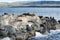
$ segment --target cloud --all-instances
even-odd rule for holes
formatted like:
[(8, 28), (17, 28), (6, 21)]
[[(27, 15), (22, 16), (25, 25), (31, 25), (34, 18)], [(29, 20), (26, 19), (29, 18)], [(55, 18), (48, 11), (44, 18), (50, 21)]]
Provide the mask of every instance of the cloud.
[(22, 1), (41, 1), (39, 0), (0, 0), (0, 2), (11, 2)]
[(60, 0), (0, 0), (0, 2), (11, 2), (22, 1), (60, 1)]

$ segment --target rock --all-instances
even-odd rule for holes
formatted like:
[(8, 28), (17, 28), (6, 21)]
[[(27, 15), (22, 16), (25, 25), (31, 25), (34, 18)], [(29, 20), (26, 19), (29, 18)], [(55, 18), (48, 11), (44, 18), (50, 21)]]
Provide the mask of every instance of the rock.
[[(50, 17), (37, 16), (34, 14), (25, 13), (21, 15), (19, 15), (11, 14), (11, 15), (6, 13), (2, 16), (0, 16), (0, 29), (2, 29), (4, 30), (0, 30), (1, 34), (8, 36), (9, 37), (13, 37), (17, 40), (23, 39), (21, 40), (26, 40), (30, 38), (35, 36), (35, 32), (37, 32), (37, 31), (43, 34), (45, 34), (45, 33), (50, 31), (51, 29), (55, 30), (56, 28), (57, 21), (53, 18), (55, 17), (51, 18), (53, 17), (48, 18)], [(7, 34), (5, 34), (5, 33), (6, 33)]]
[(0, 38), (8, 37), (7, 36), (7, 31), (6, 31), (2, 29), (0, 29)]
[(58, 20), (58, 23), (60, 23), (60, 20)]
[(42, 34), (46, 32), (46, 27), (42, 24), (40, 24), (40, 33), (42, 33)]

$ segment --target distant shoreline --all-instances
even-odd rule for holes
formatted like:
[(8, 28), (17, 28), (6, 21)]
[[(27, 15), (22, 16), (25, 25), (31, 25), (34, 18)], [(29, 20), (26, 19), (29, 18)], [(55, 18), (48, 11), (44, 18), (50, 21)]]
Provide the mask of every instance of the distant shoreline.
[(21, 8), (25, 7), (26, 8), (31, 7), (42, 8), (60, 8), (60, 6), (14, 6), (9, 8)]

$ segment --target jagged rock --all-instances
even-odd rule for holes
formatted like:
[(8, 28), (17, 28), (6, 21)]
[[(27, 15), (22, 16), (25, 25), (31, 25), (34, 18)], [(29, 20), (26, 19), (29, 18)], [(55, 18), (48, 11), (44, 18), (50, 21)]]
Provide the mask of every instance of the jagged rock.
[(60, 20), (58, 20), (58, 23), (60, 23)]
[[(55, 17), (51, 18), (53, 17), (48, 18), (50, 17), (37, 16), (34, 14), (25, 13), (21, 15), (17, 15), (13, 14), (15, 15), (11, 14), (11, 15), (6, 13), (2, 16), (0, 16), (0, 29), (4, 29), (2, 30), (4, 31), (0, 30), (1, 34), (2, 32), (4, 36), (4, 33), (6, 33), (6, 35), (10, 37), (13, 37), (17, 40), (21, 40), (19, 39), (26, 40), (30, 38), (35, 36), (35, 32), (37, 31), (43, 34), (47, 31), (48, 33), (50, 30), (51, 29), (55, 30), (56, 28), (56, 26), (54, 26), (58, 23), (57, 22), (54, 18)], [(28, 25), (28, 26), (27, 27), (27, 25)]]

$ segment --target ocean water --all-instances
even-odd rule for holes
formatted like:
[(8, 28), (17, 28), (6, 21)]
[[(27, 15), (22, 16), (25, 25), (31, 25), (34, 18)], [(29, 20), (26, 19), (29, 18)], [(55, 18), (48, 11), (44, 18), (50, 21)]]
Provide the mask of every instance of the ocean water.
[(50, 17), (55, 17), (55, 19), (60, 19), (60, 8), (41, 8), (37, 7), (39, 8), (35, 7), (22, 7), (18, 8), (0, 8), (0, 14), (7, 13), (12, 14), (16, 14), (29, 13), (35, 13), (36, 15), (45, 16), (50, 16), (48, 17), (52, 16)]
[[(30, 39), (33, 40), (60, 40), (60, 30), (50, 30), (50, 33), (49, 33), (45, 35), (41, 35), (43, 34), (36, 35), (37, 37)], [(38, 33), (37, 32), (37, 34), (38, 34)]]

